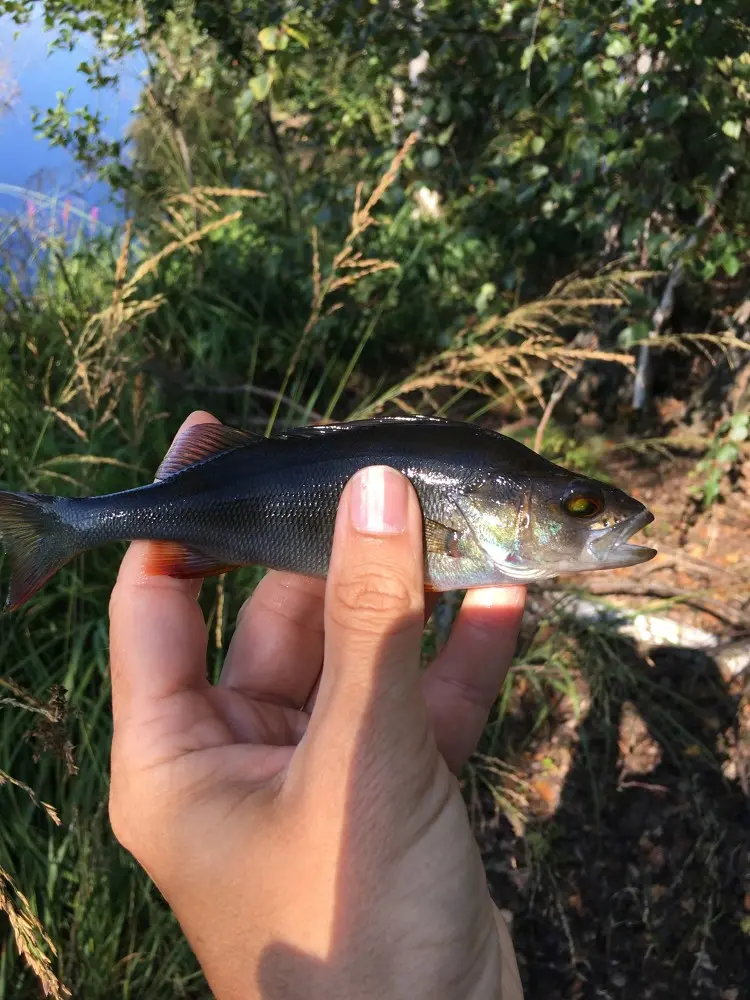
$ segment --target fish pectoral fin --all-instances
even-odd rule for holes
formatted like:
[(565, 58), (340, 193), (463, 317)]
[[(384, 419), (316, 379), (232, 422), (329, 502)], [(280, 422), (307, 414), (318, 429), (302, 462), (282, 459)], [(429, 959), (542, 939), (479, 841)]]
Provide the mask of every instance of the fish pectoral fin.
[(190, 466), (220, 454), (257, 441), (264, 440), (261, 436), (250, 432), (216, 423), (203, 423), (191, 426), (178, 436), (159, 467), (155, 477), (155, 481), (162, 481)]
[(424, 527), (425, 547), (427, 552), (436, 553), (456, 557), (460, 556), (458, 544), (460, 536), (458, 531), (439, 522), (426, 518), (424, 518)]
[(226, 564), (217, 560), (213, 557), (179, 543), (166, 541), (149, 542), (149, 550), (145, 561), (144, 570), (147, 575), (160, 575), (183, 579), (194, 579), (217, 575), (239, 568), (237, 564)]

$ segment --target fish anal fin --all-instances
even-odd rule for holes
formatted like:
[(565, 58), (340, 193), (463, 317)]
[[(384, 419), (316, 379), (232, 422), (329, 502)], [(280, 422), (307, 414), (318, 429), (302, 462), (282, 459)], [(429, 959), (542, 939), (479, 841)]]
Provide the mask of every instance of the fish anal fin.
[(216, 423), (203, 423), (193, 425), (180, 434), (171, 447), (158, 469), (155, 477), (156, 481), (161, 481), (197, 463), (204, 461), (217, 455), (263, 439), (259, 436), (246, 431)]
[(424, 518), (424, 526), (425, 548), (427, 552), (436, 553), (456, 557), (460, 557), (459, 545), (460, 533), (454, 529), (432, 519)]
[(180, 543), (165, 541), (150, 542), (144, 566), (145, 573), (150, 576), (159, 575), (183, 579), (194, 579), (217, 575), (237, 569), (238, 565), (221, 563), (213, 557), (192, 549)]

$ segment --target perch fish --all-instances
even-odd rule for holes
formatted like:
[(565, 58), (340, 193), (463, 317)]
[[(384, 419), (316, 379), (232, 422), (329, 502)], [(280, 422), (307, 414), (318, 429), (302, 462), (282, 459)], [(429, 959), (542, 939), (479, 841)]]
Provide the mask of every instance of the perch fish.
[(0, 492), (0, 532), (13, 570), (5, 609), (14, 610), (26, 602), (50, 577), (77, 554), (109, 542), (142, 539), (154, 541), (148, 561), (148, 572), (195, 579), (252, 564), (314, 576), (326, 575), (338, 502), (345, 484), (361, 467), (384, 464), (398, 469), (414, 484), (424, 518), (425, 585), (439, 591), (539, 580), (562, 574), (629, 566), (650, 560), (656, 550), (627, 541), (654, 518), (639, 501), (613, 486), (564, 470), (509, 437), (470, 424), (427, 417), (396, 417), (296, 428), (268, 438), (219, 424), (193, 425), (179, 437), (161, 464), (154, 483), (114, 494), (82, 498)]

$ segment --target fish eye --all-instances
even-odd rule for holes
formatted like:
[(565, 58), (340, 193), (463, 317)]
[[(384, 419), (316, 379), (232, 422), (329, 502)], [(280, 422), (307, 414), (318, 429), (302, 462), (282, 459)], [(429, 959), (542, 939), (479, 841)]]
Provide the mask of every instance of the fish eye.
[(568, 494), (563, 500), (562, 505), (564, 510), (573, 517), (583, 519), (587, 519), (596, 515), (602, 511), (605, 505), (602, 499), (590, 493), (585, 493), (577, 490)]

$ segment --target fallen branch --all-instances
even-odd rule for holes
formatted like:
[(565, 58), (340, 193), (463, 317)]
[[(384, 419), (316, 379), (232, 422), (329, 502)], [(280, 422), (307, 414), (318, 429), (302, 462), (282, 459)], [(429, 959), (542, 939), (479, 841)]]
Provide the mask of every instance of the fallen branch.
[[(747, 612), (736, 610), (718, 599), (697, 596), (694, 592), (686, 594), (682, 588), (652, 582), (640, 583), (636, 581), (614, 581), (610, 583), (598, 584), (588, 584), (586, 590), (589, 594), (599, 597), (622, 595), (628, 595), (667, 600), (677, 600), (692, 608), (709, 614), (718, 620), (735, 628), (743, 629), (747, 627)], [(548, 591), (564, 591), (570, 589), (563, 585), (544, 585), (541, 589)]]
[(727, 166), (722, 173), (715, 189), (713, 197), (698, 220), (692, 233), (682, 246), (677, 261), (668, 278), (659, 304), (652, 318), (652, 328), (647, 339), (640, 344), (633, 393), (633, 408), (637, 410), (642, 409), (647, 399), (650, 368), (650, 348), (653, 342), (660, 334), (671, 316), (674, 309), (676, 291), (683, 279), (685, 271), (685, 257), (697, 244), (708, 224), (714, 217), (720, 202), (730, 181), (736, 173), (735, 167)]

